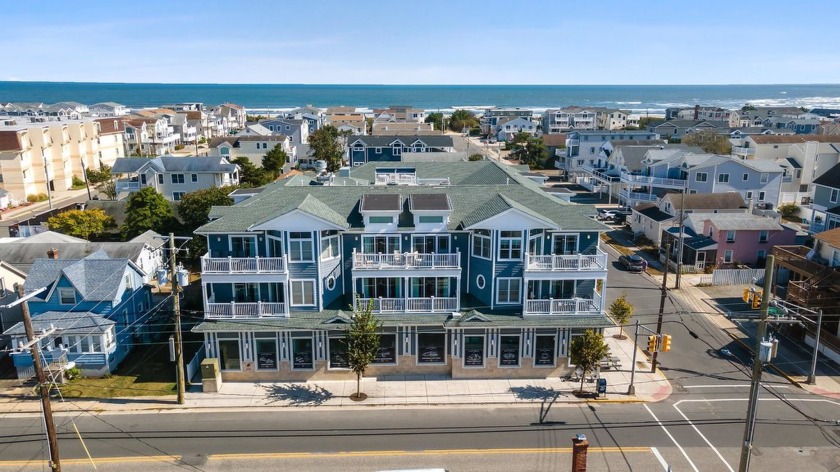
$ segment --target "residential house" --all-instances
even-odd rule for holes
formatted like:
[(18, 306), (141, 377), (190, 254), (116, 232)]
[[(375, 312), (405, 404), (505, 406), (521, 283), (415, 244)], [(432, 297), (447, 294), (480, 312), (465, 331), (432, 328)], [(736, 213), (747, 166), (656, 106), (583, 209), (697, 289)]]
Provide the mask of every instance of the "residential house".
[(144, 158), (126, 158), (118, 159), (112, 169), (112, 173), (117, 176), (115, 183), (118, 197), (122, 198), (145, 187), (153, 187), (167, 199), (173, 201), (178, 201), (186, 194), (197, 190), (215, 187), (239, 185), (239, 167), (222, 157), (182, 157), (164, 156), (152, 159)]
[(319, 108), (308, 105), (307, 106), (295, 108), (287, 113), (287, 117), (295, 119), (302, 119), (308, 122), (310, 135), (322, 127), (325, 123), (325, 113)]
[(780, 117), (766, 118), (762, 124), (764, 127), (776, 130), (777, 129), (791, 131), (798, 135), (807, 134), (817, 134), (821, 123), (820, 119), (807, 119)]
[(240, 157), (248, 158), (254, 165), (261, 166), (263, 156), (277, 145), (280, 145), (289, 158), (289, 164), (297, 163), (295, 148), (291, 146), (288, 136), (280, 134), (271, 134), (266, 136), (260, 135), (240, 135), (225, 137), (219, 137), (211, 139), (208, 146), (209, 157), (221, 157), (230, 161)]
[(301, 119), (275, 118), (262, 120), (261, 119), (260, 124), (276, 134), (282, 134), (289, 137), (290, 143), (292, 145), (304, 144), (308, 143), (309, 131), (309, 122)]
[[(786, 301), (813, 311), (821, 310), (828, 314), (824, 321), (822, 335), (826, 345), (840, 346), (840, 324), (835, 316), (838, 312), (838, 298), (840, 298), (840, 226), (814, 235), (815, 243), (813, 248), (804, 246), (774, 246), (773, 251), (778, 269), (777, 280), (787, 281), (787, 286), (780, 288)], [(809, 324), (804, 327), (810, 335), (812, 345), (814, 337), (813, 326)], [(836, 347), (833, 359), (837, 360)]]
[(91, 115), (101, 117), (121, 117), (126, 115), (129, 113), (129, 109), (124, 105), (114, 102), (101, 102), (89, 106), (89, 111)]
[(599, 129), (610, 130), (622, 130), (629, 126), (628, 121), (630, 115), (629, 111), (609, 109), (598, 113), (598, 125)]
[(273, 184), (238, 205), (211, 209), (211, 221), (195, 232), (207, 237), (209, 251), (201, 260), (205, 320), (192, 330), (203, 334), (208, 357), (219, 359), (223, 380), (294, 380), (351, 378), (342, 338), (351, 321), (352, 306), (370, 307), (382, 323), (379, 351), (366, 375), (433, 374), (458, 378), (557, 377), (571, 371), (568, 360), (569, 342), (586, 329), (599, 330), (614, 323), (603, 313), (608, 258), (598, 245), (604, 226), (590, 218), (594, 207), (567, 204), (541, 191), (539, 186), (510, 167), (492, 161), (404, 164), (397, 173), (391, 163), (369, 163), (348, 171), (356, 185), (303, 183), (300, 176)]
[(138, 154), (156, 156), (162, 156), (170, 154), (181, 141), (181, 136), (174, 131), (174, 127), (170, 125), (168, 118), (164, 116), (156, 117), (137, 118), (124, 121), (125, 141), (130, 156)]
[(523, 118), (529, 120), (533, 120), (533, 110), (522, 108), (507, 108), (498, 107), (486, 110), (480, 119), (480, 124), (482, 133), (496, 135), (499, 131), (502, 124), (507, 121), (517, 118)]
[(520, 117), (518, 117), (500, 124), (497, 128), (496, 137), (498, 141), (507, 141), (513, 139), (514, 136), (520, 133), (527, 133), (533, 136), (537, 134), (537, 127), (535, 123), (529, 119)]
[(750, 209), (738, 192), (711, 193), (695, 194), (669, 193), (658, 199), (655, 203), (649, 202), (639, 204), (632, 208), (632, 214), (629, 220), (632, 231), (637, 238), (643, 236), (652, 241), (655, 245), (660, 246), (663, 231), (670, 227), (679, 225), (679, 216), (683, 207), (685, 216), (694, 213), (733, 213), (745, 215), (750, 214)]
[(827, 230), (831, 230), (840, 227), (840, 163), (838, 163), (818, 178), (813, 181), (814, 187), (814, 193), (813, 202), (811, 206), (812, 212), (809, 228), (812, 233), (818, 233)]
[(353, 135), (367, 135), (367, 123), (363, 114), (352, 114), (350, 115), (327, 115), (327, 123), (341, 131), (346, 131)]
[[(0, 305), (8, 305), (18, 299), (17, 287), (23, 284), (26, 277), (26, 273), (12, 265), (0, 259)], [(18, 322), (22, 321), (22, 311), (20, 306), (10, 308), (0, 309), (0, 333), (4, 332)], [(8, 337), (0, 334), (0, 349), (5, 349), (10, 346)]]
[(420, 108), (415, 108), (410, 106), (400, 105), (393, 105), (385, 109), (377, 109), (373, 110), (374, 118), (374, 122), (413, 123), (417, 124), (424, 123), (426, 116), (425, 110)]
[(213, 108), (212, 113), (217, 116), (225, 118), (226, 126), (227, 124), (226, 134), (229, 134), (243, 128), (246, 123), (246, 110), (243, 106), (231, 103), (226, 103)]
[(442, 134), (441, 131), (435, 131), (433, 123), (399, 122), (382, 122), (374, 121), (372, 124), (372, 135), (384, 135), (407, 134), (414, 134), (418, 135), (423, 134)]
[(614, 131), (604, 130), (602, 131), (574, 131), (567, 133), (565, 155), (556, 159), (555, 166), (566, 171), (565, 173), (580, 176), (585, 175), (584, 167), (594, 167), (600, 155), (603, 147), (607, 142), (617, 140), (657, 140), (661, 138), (655, 132), (630, 130)]
[(189, 123), (188, 115), (185, 113), (177, 113), (172, 115), (169, 121), (173, 128), (173, 132), (181, 137), (181, 144), (194, 146), (197, 142), (198, 136), (198, 131), (195, 125)]
[(542, 115), (542, 131), (547, 134), (552, 134), (561, 133), (571, 130), (594, 130), (598, 129), (599, 123), (599, 114), (597, 110), (573, 106), (559, 109), (547, 109)]
[[(734, 268), (744, 265), (755, 267), (763, 266), (767, 256), (775, 245), (790, 245), (796, 243), (796, 231), (782, 225), (775, 219), (751, 214), (729, 213), (691, 213), (686, 215), (683, 233), (682, 265), (683, 271), (696, 272), (708, 270), (707, 266), (711, 264), (716, 268)], [(670, 227), (663, 230), (660, 247), (663, 260), (667, 257), (665, 249), (670, 245), (671, 249), (669, 261), (675, 269), (679, 257), (680, 231), (678, 227)]]
[(681, 120), (670, 120), (650, 125), (647, 130), (657, 133), (664, 139), (681, 139), (687, 134), (727, 127), (727, 124), (722, 122), (711, 122), (704, 120)]
[[(35, 330), (56, 329), (40, 342), (46, 362), (57, 362), (61, 359), (74, 362), (84, 375), (107, 375), (114, 371), (136, 343), (149, 342), (154, 334), (154, 329), (146, 325), (153, 313), (150, 287), (143, 283), (142, 271), (127, 259), (112, 259), (102, 252), (96, 252), (81, 260), (55, 259), (37, 259), (28, 275), (24, 286), (26, 292), (44, 291), (30, 299), (29, 306)], [(20, 379), (32, 375), (32, 355), (26, 351), (11, 355)], [(26, 339), (22, 323), (18, 323), (3, 333), (12, 337), (13, 346)]]
[(735, 127), (738, 125), (729, 123), (732, 115), (732, 111), (718, 107), (711, 106), (709, 107), (702, 107), (696, 104), (695, 107), (691, 108), (680, 109), (676, 114), (675, 118), (679, 120), (692, 120), (696, 121), (701, 120), (716, 122), (727, 122), (726, 126)]
[(735, 127), (762, 127), (768, 118), (776, 118), (781, 117), (794, 118), (803, 112), (799, 107), (745, 107), (744, 109), (732, 111), (730, 117), (730, 126)]
[(441, 135), (397, 135), (395, 136), (355, 136), (348, 138), (347, 144), (348, 150), (348, 159), (351, 166), (358, 166), (370, 162), (400, 162), (402, 152), (454, 152), (454, 144), (451, 136)]

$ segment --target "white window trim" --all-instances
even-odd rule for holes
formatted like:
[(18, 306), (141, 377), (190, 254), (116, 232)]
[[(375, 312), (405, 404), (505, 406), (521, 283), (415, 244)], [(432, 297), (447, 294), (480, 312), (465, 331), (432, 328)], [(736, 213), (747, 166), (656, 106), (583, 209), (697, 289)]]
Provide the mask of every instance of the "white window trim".
[(484, 276), (485, 275), (479, 274), (476, 278), (476, 287), (479, 289), (484, 289), (486, 286), (486, 280)]
[[(464, 346), (462, 348), (462, 353), (461, 357), (462, 361), (462, 367), (465, 369), (482, 369), (487, 367), (488, 352), (487, 351), (487, 334), (464, 334), (463, 339)], [(482, 337), (482, 366), (470, 366), (466, 365), (466, 337)]]
[[(519, 237), (504, 237), (500, 234), (504, 231), (500, 229), (498, 238), (499, 244), (496, 252), (497, 260), (500, 261), (513, 261), (522, 260), (523, 256), (524, 247), (523, 240), (523, 236), (524, 232), (520, 230), (504, 230), (505, 231), (519, 231)], [(519, 247), (519, 257), (503, 258), (501, 254), (503, 249), (502, 241), (510, 241), (512, 242), (518, 240), (520, 244)], [(511, 245), (510, 252), (514, 251), (513, 250)]]
[(722, 173), (718, 175), (718, 183), (729, 183), (730, 174), (728, 173)]
[(724, 251), (723, 262), (726, 263), (732, 263), (734, 254), (734, 250), (726, 250)]
[[(473, 233), (472, 236), (470, 253), (474, 257), (485, 260), (492, 260), (493, 251), (492, 244), (492, 231), (490, 236)], [(480, 238), (485, 240), (489, 245), (489, 257), (485, 257), (479, 253), (480, 254), (476, 254), (474, 249), (475, 247), (475, 242), (476, 238)]]
[[(62, 305), (74, 305), (77, 303), (76, 296), (76, 290), (70, 287), (60, 287), (59, 290), (59, 303)], [(63, 299), (65, 298), (62, 293), (66, 293), (66, 291), (70, 291), (72, 294), (73, 302), (71, 303), (64, 303)]]
[[(335, 259), (341, 256), (340, 241), (339, 234), (333, 234), (335, 235), (324, 236), (320, 236), (321, 250), (321, 260), (325, 261)], [(335, 240), (335, 246), (336, 254), (334, 254), (324, 257), (324, 249), (329, 246), (326, 244), (324, 244), (330, 240)]]
[(830, 189), (830, 194), (829, 199), (831, 203), (837, 203), (838, 199), (839, 197), (840, 199), (840, 189), (832, 189), (834, 188)]
[[(522, 303), (523, 289), (522, 279), (515, 277), (501, 277), (496, 279), (495, 289), (495, 298), (496, 304), (501, 305), (514, 305)], [(503, 281), (508, 281), (508, 291), (510, 291), (510, 281), (515, 280), (519, 282), (519, 293), (518, 299), (514, 301), (501, 301), (499, 297), (501, 290), (501, 285)]]
[[(698, 182), (704, 182), (702, 183), (708, 182), (708, 173), (706, 172), (698, 172), (695, 176), (695, 181)], [(700, 179), (700, 176), (703, 175), (703, 180)]]
[[(312, 279), (291, 279), (289, 282), (289, 298), (290, 306), (295, 307), (317, 307), (317, 299), (315, 291), (316, 285), (316, 281)], [(302, 291), (303, 298), (305, 299), (305, 287), (307, 283), (312, 284), (312, 304), (302, 303), (295, 303), (294, 298), (294, 292), (293, 285), (296, 283), (302, 283), (304, 288)]]
[[(301, 231), (298, 233), (304, 233), (309, 234), (308, 240), (310, 243), (309, 259), (302, 259), (298, 260), (292, 259), (292, 252), (291, 247), (293, 242), (299, 243), (307, 240), (307, 238), (292, 238), (291, 235), (293, 232), (289, 231), (288, 234), (288, 249), (287, 253), (289, 258), (289, 262), (301, 263), (308, 262), (316, 262), (315, 252), (315, 248), (314, 239), (311, 231)], [(301, 251), (301, 255), (304, 256), (303, 251)]]
[[(499, 333), (498, 337), (497, 356), (498, 367), (504, 369), (515, 369), (522, 368), (523, 360), (523, 343), (522, 334), (503, 334)], [(517, 337), (519, 340), (518, 344), (517, 363), (516, 365), (501, 365), (502, 355), (501, 351), (502, 347), (501, 337)]]

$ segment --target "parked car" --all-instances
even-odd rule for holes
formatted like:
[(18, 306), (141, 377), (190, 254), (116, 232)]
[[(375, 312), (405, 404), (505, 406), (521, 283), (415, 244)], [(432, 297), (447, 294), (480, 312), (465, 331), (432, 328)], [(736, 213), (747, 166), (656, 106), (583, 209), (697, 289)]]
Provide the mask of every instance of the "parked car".
[(617, 224), (624, 224), (627, 220), (627, 219), (631, 214), (631, 212), (622, 210), (618, 210), (614, 215), (612, 221)]
[(647, 266), (647, 262), (641, 257), (637, 255), (621, 255), (618, 260), (619, 264), (623, 266), (626, 270), (630, 271), (639, 272), (645, 271)]
[(605, 221), (609, 221), (613, 220), (616, 214), (616, 210), (608, 209), (599, 209), (598, 212), (597, 219)]

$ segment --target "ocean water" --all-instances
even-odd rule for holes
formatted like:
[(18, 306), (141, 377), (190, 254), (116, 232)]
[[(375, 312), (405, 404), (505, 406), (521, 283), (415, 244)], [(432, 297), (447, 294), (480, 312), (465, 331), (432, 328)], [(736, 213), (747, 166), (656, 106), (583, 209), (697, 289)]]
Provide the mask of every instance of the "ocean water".
[(319, 107), (342, 105), (367, 109), (392, 105), (410, 105), (430, 110), (450, 111), (457, 108), (480, 108), (492, 106), (523, 107), (539, 110), (572, 105), (593, 106), (627, 109), (637, 112), (661, 113), (667, 107), (702, 105), (738, 108), (748, 103), (767, 106), (840, 107), (840, 84), (810, 85), (673, 85), (665, 86), (643, 85), (310, 85), (288, 84), (144, 84), (104, 83), (14, 82), (0, 81), (0, 102), (41, 102), (76, 101), (87, 104), (111, 100), (135, 108), (183, 102), (198, 102), (214, 104), (230, 101), (252, 109), (286, 109), (309, 104)]

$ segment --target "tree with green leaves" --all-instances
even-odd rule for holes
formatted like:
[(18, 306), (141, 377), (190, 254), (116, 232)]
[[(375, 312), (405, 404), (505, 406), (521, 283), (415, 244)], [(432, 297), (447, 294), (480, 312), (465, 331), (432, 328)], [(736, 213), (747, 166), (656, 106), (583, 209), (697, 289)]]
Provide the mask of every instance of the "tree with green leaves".
[(444, 125), (443, 127), (444, 119), (443, 114), (439, 112), (435, 112), (428, 114), (425, 120), (425, 123), (433, 123), (435, 130), (444, 130)]
[(544, 167), (545, 162), (548, 158), (548, 154), (544, 143), (541, 137), (536, 137), (526, 132), (521, 132), (516, 134), (508, 144), (508, 147), (511, 151), (510, 155), (515, 158), (519, 159), (523, 164), (527, 164), (532, 169)]
[(328, 171), (335, 172), (341, 167), (344, 153), (344, 148), (342, 140), (344, 136), (338, 129), (331, 125), (326, 125), (319, 129), (309, 135), (308, 140), (310, 147), (310, 156), (316, 160), (322, 160), (326, 162)]
[(476, 153), (474, 154), (473, 154), (468, 157), (468, 161), (483, 161), (485, 158), (484, 154)]
[(71, 236), (89, 240), (92, 235), (101, 235), (107, 229), (115, 226), (115, 220), (100, 209), (89, 209), (87, 210), (70, 210), (63, 212), (51, 217), (47, 220), (47, 224), (50, 230)]
[(457, 109), (452, 115), (449, 122), (449, 126), (452, 131), (461, 132), (465, 129), (468, 130), (479, 125), (479, 121), (475, 114), (467, 110), (461, 109)]
[(271, 174), (261, 167), (258, 167), (251, 162), (248, 158), (243, 156), (244, 157), (238, 157), (232, 160), (231, 163), (238, 165), (240, 169), (240, 186), (247, 188), (251, 188), (260, 187), (273, 181)]
[(609, 351), (602, 334), (591, 330), (586, 330), (583, 335), (573, 337), (570, 347), (570, 355), (571, 363), (582, 370), (580, 389), (579, 393), (583, 394), (583, 389), (584, 379), (587, 373), (593, 372), (603, 358), (607, 356)]
[(262, 168), (271, 175), (273, 180), (276, 180), (281, 174), (284, 166), (288, 159), (288, 155), (283, 149), (282, 144), (277, 144), (262, 157)]
[[(627, 324), (632, 316), (634, 311), (633, 305), (628, 301), (626, 291), (621, 296), (615, 299), (609, 307), (609, 314), (620, 328), (623, 330), (623, 326)], [(626, 339), (622, 331), (619, 335), (621, 339)]]
[(346, 354), (349, 367), (357, 375), (357, 391), (354, 398), (358, 400), (363, 399), (360, 389), (360, 380), (368, 366), (373, 362), (380, 346), (380, 334), (382, 322), (378, 320), (372, 312), (372, 300), (364, 307), (356, 301), (352, 323), (345, 333), (344, 341), (347, 349)]
[(124, 240), (130, 239), (148, 230), (152, 230), (162, 234), (169, 232), (176, 224), (174, 214), (169, 202), (154, 187), (145, 187), (129, 196), (125, 209), (125, 220), (121, 228), (121, 233)]
[(727, 135), (722, 135), (710, 130), (703, 130), (698, 132), (687, 134), (682, 138), (681, 143), (702, 148), (704, 152), (716, 154), (730, 154), (732, 147)]
[[(182, 197), (177, 210), (185, 232), (192, 233), (199, 227), (208, 222), (210, 210), (214, 206), (229, 206), (233, 204), (233, 200), (229, 195), (235, 187), (213, 187), (188, 193)], [(201, 236), (196, 236), (189, 242), (189, 254), (193, 257), (199, 257), (207, 252), (207, 239)]]
[(103, 164), (99, 170), (90, 168), (86, 169), (86, 173), (87, 179), (90, 184), (95, 185), (103, 183), (108, 181), (112, 179), (111, 167), (107, 165)]

